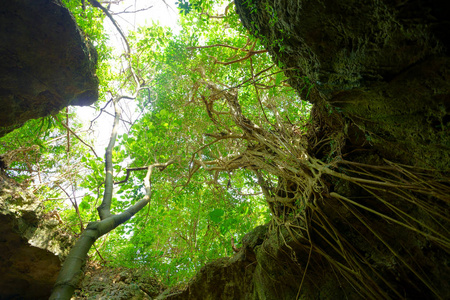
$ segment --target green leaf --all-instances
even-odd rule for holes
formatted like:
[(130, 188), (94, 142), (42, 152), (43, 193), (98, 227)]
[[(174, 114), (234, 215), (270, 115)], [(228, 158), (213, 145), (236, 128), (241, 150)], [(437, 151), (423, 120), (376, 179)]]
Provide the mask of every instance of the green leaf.
[(215, 209), (209, 213), (210, 218), (213, 222), (218, 223), (220, 223), (225, 212), (221, 209)]
[(166, 109), (162, 109), (160, 112), (161, 117), (163, 117), (167, 115), (168, 115), (168, 111)]
[(83, 210), (89, 210), (91, 206), (90, 205), (87, 201), (82, 201), (79, 206), (80, 209)]

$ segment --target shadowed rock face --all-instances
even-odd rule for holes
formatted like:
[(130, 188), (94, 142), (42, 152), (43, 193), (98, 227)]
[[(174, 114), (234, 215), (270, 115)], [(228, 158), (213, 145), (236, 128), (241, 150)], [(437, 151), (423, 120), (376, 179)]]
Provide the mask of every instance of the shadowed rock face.
[(308, 100), (314, 103), (323, 102), (351, 120), (362, 132), (370, 137), (370, 141), (386, 158), (421, 167), (432, 167), (446, 172), (450, 171), (450, 30), (450, 20), (444, 11), (450, 11), (450, 2), (441, 0), (425, 1), (416, 0), (396, 1), (383, 0), (345, 1), (326, 0), (322, 1), (297, 1), (277, 0), (273, 1), (236, 1), (236, 9), (244, 25), (253, 33), (260, 37), (274, 59), (287, 69), (286, 74), (290, 79), (289, 83), (304, 96), (309, 90)]
[(87, 41), (84, 35), (77, 26), (73, 17), (59, 0), (19, 0), (15, 1), (6, 1), (0, 8), (0, 136), (19, 126), (29, 119), (45, 116), (56, 112), (69, 105), (90, 105), (98, 99), (98, 80), (95, 74), (96, 62), (96, 51)]
[(61, 267), (61, 259), (66, 255), (72, 244), (74, 238), (59, 229), (61, 225), (56, 212), (49, 214), (43, 213), (40, 201), (14, 181), (0, 174), (0, 299), (48, 299), (51, 290)]
[(374, 82), (388, 81), (415, 64), (423, 61), (433, 55), (448, 54), (450, 35), (448, 28), (450, 24), (449, 17), (442, 12), (450, 10), (450, 2), (441, 0), (423, 1), (418, 0), (392, 1), (387, 0), (341, 1), (325, 0), (321, 2), (309, 0), (298, 1), (277, 0), (273, 1), (237, 1), (236, 8), (244, 25), (260, 38), (275, 59), (287, 67), (296, 68), (288, 71), (292, 84), (300, 90), (305, 83), (300, 80), (306, 76), (320, 90), (325, 93), (367, 86)]

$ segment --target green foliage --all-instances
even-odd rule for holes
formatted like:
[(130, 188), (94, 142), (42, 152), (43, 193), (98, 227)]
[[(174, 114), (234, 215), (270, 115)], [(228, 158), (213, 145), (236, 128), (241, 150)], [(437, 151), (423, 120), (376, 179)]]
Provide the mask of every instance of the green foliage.
[(199, 11), (202, 5), (202, 1), (192, 1), (180, 0), (179, 2), (175, 2), (181, 14), (186, 15), (192, 11), (193, 9), (197, 11)]
[[(99, 182), (103, 182), (103, 164), (102, 160), (95, 159), (90, 150), (76, 137), (71, 133), (75, 132), (84, 142), (91, 143), (88, 132), (80, 131), (82, 126), (73, 111), (69, 108), (69, 114), (63, 111), (56, 115), (28, 121), (22, 126), (0, 139), (0, 153), (8, 162), (7, 175), (29, 186), (33, 193), (43, 199), (47, 211), (57, 210), (65, 221), (65, 228), (75, 232), (80, 232), (79, 218), (73, 207), (80, 204), (80, 199), (74, 198), (76, 190), (90, 185), (99, 187)], [(103, 24), (104, 16), (98, 10), (88, 6), (86, 10), (82, 10), (80, 1), (70, 0), (65, 0), (64, 3), (74, 15), (78, 24), (86, 35), (87, 39), (95, 46), (98, 54), (97, 69), (96, 73), (100, 80), (100, 97), (104, 97), (111, 78), (109, 61), (111, 57), (107, 34), (104, 31)], [(83, 200), (80, 207), (81, 216), (89, 220), (95, 218), (88, 202)], [(74, 203), (67, 201), (68, 193)], [(68, 122), (71, 132), (64, 126)], [(93, 167), (95, 161), (97, 169)]]
[[(109, 38), (105, 31), (103, 24), (105, 16), (100, 10), (88, 5), (84, 8), (84, 11), (80, 0), (62, 0), (63, 4), (67, 7), (74, 16), (79, 27), (81, 28), (89, 42), (94, 46), (97, 52), (97, 67), (96, 74), (100, 81), (99, 90), (99, 99), (104, 99), (106, 95), (107, 91), (111, 89), (110, 83), (112, 82), (115, 76), (111, 70), (111, 64), (113, 59), (111, 46), (108, 44)], [(101, 103), (96, 102), (98, 103), (93, 104), (97, 106)]]
[[(125, 167), (141, 167), (175, 158), (176, 164), (152, 175), (152, 202), (132, 219), (97, 242), (97, 250), (108, 263), (118, 266), (137, 267), (144, 265), (152, 269), (169, 285), (185, 282), (205, 263), (219, 257), (232, 255), (231, 239), (238, 243), (244, 235), (256, 226), (268, 222), (271, 217), (254, 173), (249, 169), (241, 166), (227, 167), (225, 163), (253, 146), (252, 142), (241, 138), (243, 131), (235, 122), (226, 99), (219, 91), (230, 91), (238, 98), (243, 114), (260, 127), (274, 132), (280, 122), (288, 122), (303, 132), (310, 107), (289, 86), (282, 70), (275, 66), (259, 41), (249, 35), (240, 23), (230, 4), (210, 1), (182, 1), (178, 3), (182, 15), (180, 21), (183, 30), (178, 34), (156, 24), (129, 33), (128, 41), (132, 50), (129, 54), (114, 58), (103, 27), (103, 16), (100, 11), (90, 6), (83, 10), (78, 0), (64, 0), (65, 5), (74, 13), (77, 22), (97, 49), (99, 58), (97, 74), (101, 85), (101, 96), (104, 100), (107, 94), (132, 94), (136, 87), (130, 68), (114, 71), (119, 63), (129, 59), (141, 85), (148, 87), (140, 91), (135, 103), (141, 114), (129, 131), (121, 134), (113, 151), (113, 163), (116, 182), (125, 179)], [(10, 174), (23, 181), (36, 177), (36, 166), (45, 173), (48, 179), (39, 191), (48, 198), (59, 199), (46, 202), (47, 208), (59, 211), (67, 229), (77, 233), (81, 231), (80, 220), (84, 224), (98, 219), (96, 208), (100, 203), (104, 188), (104, 160), (95, 155), (77, 139), (71, 137), (71, 150), (67, 149), (66, 128), (50, 117), (32, 121), (2, 139), (2, 153), (15, 149), (37, 146), (15, 161), (17, 171)], [(113, 213), (120, 213), (144, 197), (144, 171), (134, 171), (126, 182), (115, 187), (113, 198)], [(100, 259), (95, 250), (91, 250), (92, 259)], [(81, 124), (70, 124), (72, 129), (80, 128)], [(58, 116), (59, 120), (66, 119), (63, 113)], [(80, 136), (89, 143), (88, 135)], [(217, 15), (217, 8), (224, 12)]]
[[(254, 227), (268, 221), (270, 217), (261, 194), (250, 196), (243, 195), (259, 193), (260, 189), (252, 172), (242, 168), (219, 172), (204, 167), (194, 171), (193, 160), (213, 161), (244, 151), (248, 144), (242, 141), (225, 140), (203, 147), (213, 141), (213, 135), (229, 133), (242, 134), (229, 113), (225, 100), (216, 99), (211, 85), (238, 91), (240, 103), (245, 114), (260, 126), (268, 129), (282, 117), (287, 118), (295, 124), (303, 124), (309, 109), (298, 97), (293, 89), (283, 85), (286, 80), (282, 71), (275, 67), (257, 40), (249, 36), (237, 20), (236, 15), (230, 13), (220, 19), (211, 18), (212, 10), (204, 9), (201, 15), (192, 11), (181, 18), (183, 29), (179, 35), (174, 35), (167, 29), (154, 24), (149, 27), (139, 29), (130, 35), (130, 45), (135, 51), (132, 57), (135, 70), (146, 70), (139, 73), (145, 82), (152, 82), (152, 88), (138, 98), (142, 115), (129, 132), (120, 137), (121, 150), (116, 153), (116, 157), (128, 157), (132, 162), (130, 167), (138, 167), (175, 158), (178, 166), (168, 168), (164, 172), (152, 174), (152, 202), (145, 214), (138, 215), (125, 226), (110, 234), (110, 242), (103, 245), (104, 256), (118, 265), (134, 266), (144, 264), (153, 268), (169, 285), (185, 281), (204, 263), (221, 256), (232, 255), (231, 239), (238, 241)], [(120, 187), (117, 193), (120, 197), (118, 205), (129, 202), (133, 203), (143, 196), (142, 183), (144, 173), (133, 172), (127, 183)], [(247, 56), (249, 51), (260, 51), (258, 55)], [(212, 107), (205, 109), (206, 102), (213, 102)], [(275, 111), (282, 111), (284, 116), (277, 116)], [(260, 113), (263, 104), (266, 116)], [(204, 47), (218, 44), (227, 46)]]

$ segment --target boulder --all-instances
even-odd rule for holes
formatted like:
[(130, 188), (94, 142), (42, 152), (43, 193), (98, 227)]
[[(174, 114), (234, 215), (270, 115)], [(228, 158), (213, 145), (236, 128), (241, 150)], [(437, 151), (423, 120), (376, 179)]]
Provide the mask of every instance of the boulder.
[(49, 213), (44, 213), (40, 200), (26, 190), (19, 184), (0, 174), (0, 299), (48, 299), (52, 288), (61, 267), (61, 261), (67, 254), (74, 241), (74, 237), (64, 232), (61, 228), (61, 220), (56, 211)]
[(3, 2), (0, 9), (0, 136), (20, 126), (29, 119), (42, 117), (56, 112), (69, 105), (90, 105), (98, 99), (98, 80), (95, 74), (97, 57), (96, 51), (77, 25), (73, 16), (62, 4), (60, 0), (19, 0)]
[(290, 84), (305, 98), (313, 103), (320, 103), (331, 112), (340, 113), (359, 129), (361, 134), (382, 153), (385, 158), (407, 164), (450, 172), (450, 30), (450, 20), (445, 13), (450, 10), (450, 2), (441, 0), (425, 1), (391, 1), (387, 0), (343, 1), (295, 1), (277, 0), (273, 1), (236, 1), (236, 9), (243, 23), (251, 32), (259, 37), (277, 63), (284, 68)]

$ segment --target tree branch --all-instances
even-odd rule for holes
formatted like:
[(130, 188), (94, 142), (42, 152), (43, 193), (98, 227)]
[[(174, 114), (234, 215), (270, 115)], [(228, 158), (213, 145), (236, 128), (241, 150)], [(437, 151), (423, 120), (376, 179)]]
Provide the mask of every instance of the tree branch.
[(129, 43), (125, 35), (115, 20), (110, 13), (107, 8), (103, 7), (97, 0), (88, 0), (93, 6), (101, 9), (111, 21), (116, 28), (123, 39), (125, 43), (126, 47), (126, 53), (127, 53), (126, 57), (128, 61), (130, 72), (133, 78), (133, 79), (138, 86), (138, 90), (140, 85), (139, 80), (135, 73), (134, 69), (133, 69), (130, 56), (131, 56), (131, 49), (129, 45)]
[(127, 182), (129, 178), (130, 174), (132, 171), (143, 170), (148, 169), (148, 167), (139, 167), (135, 168), (127, 168), (126, 173), (126, 178), (123, 180), (116, 182), (113, 183), (115, 184), (121, 184)]
[(84, 228), (82, 219), (80, 214), (78, 205), (75, 197), (73, 201), (72, 198), (69, 194), (61, 185), (57, 183), (57, 185), (66, 195), (70, 201), (75, 210), (77, 214), (80, 226), (80, 232), (83, 232)]
[[(115, 117), (115, 115), (105, 110), (102, 110), (101, 113), (103, 113), (103, 112), (110, 116)], [(122, 118), (119, 120), (125, 123), (129, 123), (128, 124), (132, 125), (133, 123), (129, 121)], [(90, 106), (90, 108), (96, 109), (95, 108), (95, 107)], [(96, 121), (94, 120), (90, 122)]]
[(100, 8), (106, 15), (111, 21), (118, 31), (119, 33), (122, 37), (126, 45), (127, 51), (127, 53), (131, 53), (130, 48), (128, 41), (125, 36), (123, 32), (115, 20), (109, 12), (108, 9), (103, 6), (96, 0), (88, 0), (94, 8), (95, 7)]
[(216, 64), (227, 65), (244, 61), (250, 58), (256, 54), (269, 52), (267, 51), (269, 50), (259, 50), (257, 51), (249, 50), (245, 56), (239, 59), (233, 60), (228, 62), (224, 62), (220, 61), (215, 57), (210, 55), (207, 56), (211, 57), (214, 60)]
[(124, 11), (116, 13), (111, 13), (111, 15), (117, 15), (129, 13), (135, 13), (144, 11), (148, 10), (154, 6), (150, 6), (145, 8), (144, 8), (133, 11), (126, 11), (126, 8)]
[(89, 145), (85, 142), (73, 131), (65, 124), (64, 124), (56, 115), (52, 117), (57, 121), (73, 135), (82, 143), (91, 149), (92, 152), (94, 153), (95, 157), (99, 157), (98, 156), (92, 146)]
[(155, 164), (150, 166), (142, 167), (131, 168), (127, 168), (126, 178), (123, 180), (116, 182), (113, 183), (115, 184), (119, 184), (127, 182), (132, 171), (145, 170), (149, 168), (150, 167), (154, 168), (156, 167), (160, 169), (160, 171), (163, 171), (166, 167), (174, 162), (175, 161), (171, 160), (170, 161), (164, 164)]
[(98, 238), (111, 231), (128, 220), (149, 203), (151, 199), (151, 175), (154, 168), (158, 168), (163, 171), (168, 166), (174, 163), (174, 159), (164, 163), (157, 163), (147, 167), (147, 173), (144, 182), (146, 194), (141, 200), (120, 214), (115, 215), (111, 215), (97, 222), (91, 222), (82, 233), (76, 243), (72, 248), (64, 263), (56, 281), (51, 295), (49, 300), (69, 300), (79, 283), (82, 273), (82, 266), (84, 265), (87, 254)]
[(115, 117), (112, 131), (110, 141), (106, 150), (105, 157), (105, 188), (103, 200), (101, 204), (97, 209), (101, 220), (105, 219), (111, 215), (111, 206), (113, 187), (113, 176), (112, 153), (116, 139), (117, 139), (119, 123), (121, 111), (119, 110), (116, 99), (114, 99), (113, 102), (115, 110)]
[(186, 49), (190, 50), (197, 49), (203, 49), (217, 47), (223, 47), (241, 51), (245, 52), (264, 53), (268, 51), (266, 50), (261, 50), (253, 51), (225, 44), (212, 44), (214, 45), (199, 46), (195, 46), (187, 47)]
[(66, 121), (67, 137), (67, 153), (71, 152), (70, 151), (70, 130), (68, 129), (69, 127), (69, 109), (70, 108), (66, 107)]

